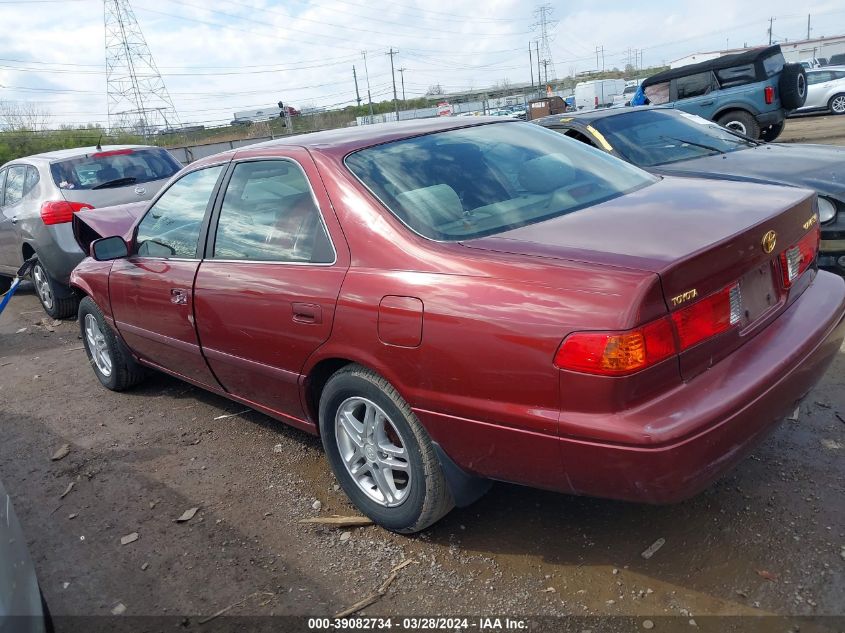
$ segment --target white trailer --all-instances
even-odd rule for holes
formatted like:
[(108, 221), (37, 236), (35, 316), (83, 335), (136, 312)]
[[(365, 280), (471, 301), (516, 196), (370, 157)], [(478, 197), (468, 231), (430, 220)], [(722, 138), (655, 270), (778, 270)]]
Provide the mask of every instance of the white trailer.
[(613, 104), (615, 95), (621, 95), (624, 91), (626, 82), (622, 79), (604, 79), (582, 82), (576, 84), (574, 93), (575, 99), (575, 106), (577, 110), (590, 110), (602, 107), (607, 107)]

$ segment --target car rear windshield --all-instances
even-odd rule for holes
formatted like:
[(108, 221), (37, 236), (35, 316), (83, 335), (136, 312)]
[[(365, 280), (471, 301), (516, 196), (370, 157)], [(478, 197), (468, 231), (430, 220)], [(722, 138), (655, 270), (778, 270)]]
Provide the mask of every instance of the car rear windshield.
[(498, 233), (576, 211), (611, 199), (653, 183), (656, 179), (647, 173), (595, 149), (534, 124), (515, 122), (505, 122), (447, 131), (393, 142), (357, 151), (346, 158), (346, 165), (382, 202), (395, 216), (412, 229), (427, 238), (444, 241), (457, 241)]
[(645, 168), (708, 156), (723, 154), (752, 147), (754, 144), (703, 118), (680, 111), (659, 109), (634, 111), (601, 119), (593, 124), (617, 152), (632, 163)]
[(54, 181), (59, 188), (66, 189), (86, 190), (124, 186), (168, 178), (181, 169), (181, 165), (165, 150), (159, 148), (106, 150), (51, 163), (51, 170)]

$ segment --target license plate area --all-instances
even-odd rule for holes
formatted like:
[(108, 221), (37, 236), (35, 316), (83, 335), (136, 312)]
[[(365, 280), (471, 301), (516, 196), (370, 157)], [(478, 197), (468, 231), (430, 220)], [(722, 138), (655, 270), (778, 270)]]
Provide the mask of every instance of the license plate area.
[(743, 314), (743, 333), (777, 309), (782, 300), (779, 290), (774, 281), (774, 264), (770, 261), (747, 273), (740, 279), (740, 290), (742, 298)]

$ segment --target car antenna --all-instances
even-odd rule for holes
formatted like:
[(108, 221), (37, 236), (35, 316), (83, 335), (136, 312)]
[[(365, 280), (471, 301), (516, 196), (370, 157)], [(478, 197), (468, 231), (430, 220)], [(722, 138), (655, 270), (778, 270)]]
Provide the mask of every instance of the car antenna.
[(98, 139), (96, 146), (96, 150), (98, 151), (102, 151), (101, 142), (103, 134), (101, 133)]

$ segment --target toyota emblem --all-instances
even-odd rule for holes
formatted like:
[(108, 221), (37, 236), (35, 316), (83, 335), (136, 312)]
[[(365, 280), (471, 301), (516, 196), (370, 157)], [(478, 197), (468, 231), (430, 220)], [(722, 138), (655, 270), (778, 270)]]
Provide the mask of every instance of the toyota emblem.
[(137, 195), (141, 196), (145, 194), (146, 193), (146, 189), (144, 187), (140, 186), (136, 186), (134, 190)]

